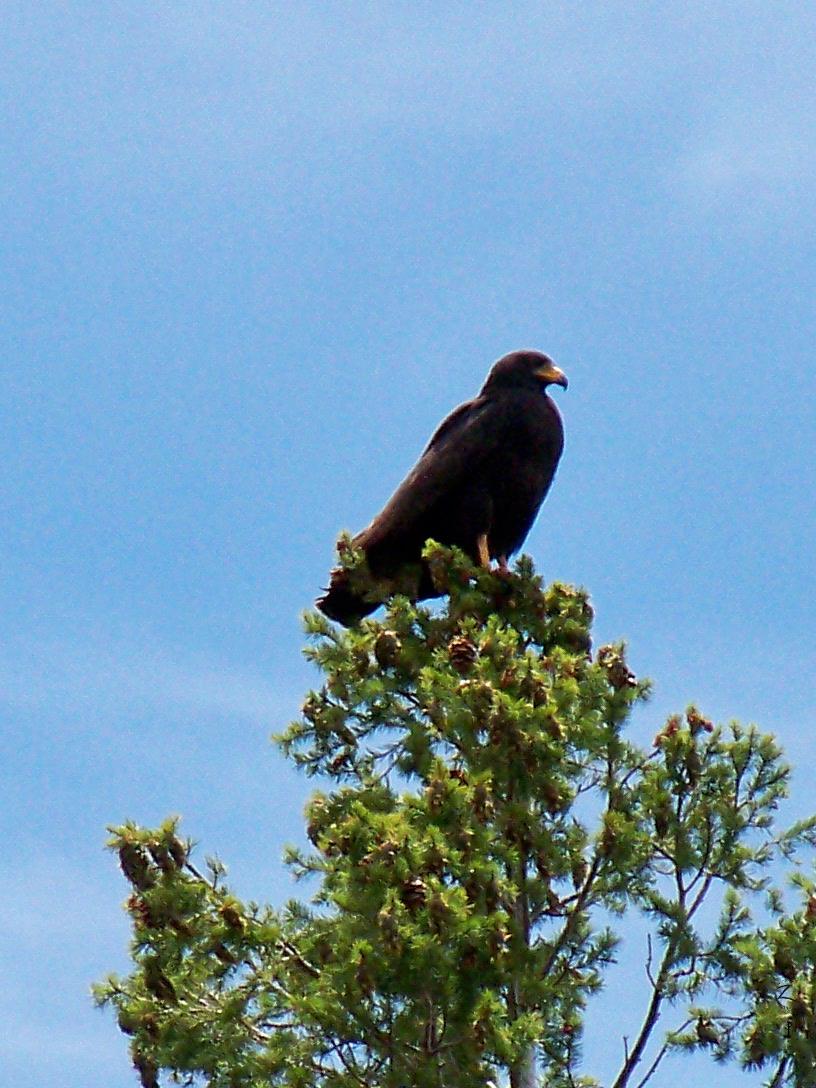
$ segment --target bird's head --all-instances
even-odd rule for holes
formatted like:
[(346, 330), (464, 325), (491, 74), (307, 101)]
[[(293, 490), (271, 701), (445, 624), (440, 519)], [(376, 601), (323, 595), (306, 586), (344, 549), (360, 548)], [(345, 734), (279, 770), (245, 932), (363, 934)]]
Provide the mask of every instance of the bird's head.
[(543, 390), (550, 384), (557, 384), (566, 389), (568, 385), (567, 377), (554, 363), (550, 357), (543, 353), (531, 350), (520, 350), (508, 354), (499, 359), (491, 369), (482, 391), (486, 392), (501, 388), (525, 388)]

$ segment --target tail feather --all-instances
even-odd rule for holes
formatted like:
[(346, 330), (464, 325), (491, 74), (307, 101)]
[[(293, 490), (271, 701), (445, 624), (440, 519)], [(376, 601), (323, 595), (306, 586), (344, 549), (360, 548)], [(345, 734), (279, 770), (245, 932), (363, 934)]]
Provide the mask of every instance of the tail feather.
[(316, 600), (316, 606), (327, 617), (347, 627), (353, 626), (378, 607), (378, 602), (372, 602), (351, 588), (348, 571), (337, 567), (331, 573), (329, 586), (325, 594)]

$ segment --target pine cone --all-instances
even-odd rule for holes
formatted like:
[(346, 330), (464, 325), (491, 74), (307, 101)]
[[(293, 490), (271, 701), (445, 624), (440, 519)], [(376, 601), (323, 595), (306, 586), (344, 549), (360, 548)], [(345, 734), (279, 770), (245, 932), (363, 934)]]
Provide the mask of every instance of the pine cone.
[(797, 1031), (804, 1032), (808, 1025), (810, 1010), (808, 1003), (802, 994), (796, 994), (791, 1001), (790, 1006), (790, 1016), (791, 1026)]
[(599, 648), (597, 658), (598, 664), (605, 669), (610, 683), (617, 691), (627, 687), (636, 686), (636, 677), (629, 669), (619, 649), (612, 645), (606, 645)]
[(444, 899), (441, 894), (437, 892), (428, 900), (428, 908), (430, 919), (434, 929), (438, 931), (447, 919), (450, 912), (448, 907)]
[(544, 705), (549, 700), (550, 688), (539, 679), (535, 678), (528, 678), (525, 687), (525, 693), (534, 707), (538, 707)]
[(687, 755), (685, 763), (686, 775), (689, 784), (692, 788), (696, 786), (699, 780), (702, 769), (702, 761), (699, 753), (695, 747), (691, 747)]
[(221, 941), (215, 941), (210, 945), (210, 950), (223, 965), (231, 966), (237, 963), (237, 959)]
[(152, 959), (144, 961), (144, 982), (147, 989), (157, 998), (166, 1004), (176, 1003), (176, 994), (173, 985), (161, 968), (157, 960)]
[(687, 710), (686, 715), (687, 723), (693, 736), (703, 730), (708, 733), (713, 732), (714, 727), (712, 722), (700, 714), (695, 707), (692, 706)]
[(654, 824), (657, 835), (662, 838), (667, 834), (674, 814), (670, 804), (666, 803), (657, 808), (654, 813)]
[(658, 732), (654, 739), (653, 743), (655, 747), (661, 747), (665, 740), (669, 739), (677, 734), (681, 726), (681, 719), (679, 715), (671, 715), (668, 719), (663, 729)]
[(245, 926), (245, 922), (240, 912), (234, 903), (227, 901), (220, 906), (219, 913), (228, 927), (232, 929), (243, 930)]
[(469, 944), (465, 946), (459, 961), (461, 967), (467, 970), (471, 970), (478, 966), (479, 962), (479, 947), (473, 944)]
[(478, 782), (473, 791), (473, 807), (476, 818), (481, 821), (488, 819), (492, 814), (494, 810), (494, 804), (492, 798), (491, 792), (487, 784)]
[(468, 638), (462, 635), (453, 637), (448, 645), (448, 653), (451, 664), (460, 675), (464, 675), (470, 671), (478, 656), (477, 646)]
[(501, 888), (497, 877), (494, 875), (485, 887), (485, 903), (486, 909), (490, 914), (497, 910), (502, 901)]
[(791, 953), (785, 948), (778, 948), (775, 952), (773, 958), (774, 967), (778, 974), (779, 974), (791, 982), (796, 978), (797, 970)]
[(380, 668), (389, 668), (397, 664), (402, 648), (402, 644), (395, 632), (383, 629), (377, 637), (374, 646), (374, 656)]
[(183, 868), (187, 860), (187, 850), (182, 842), (175, 836), (171, 836), (168, 843), (168, 848), (175, 864), (179, 869)]
[(140, 891), (146, 891), (155, 884), (155, 876), (152, 871), (145, 852), (141, 846), (130, 842), (124, 842), (119, 850), (120, 867), (127, 880), (131, 883)]
[(159, 1084), (158, 1075), (158, 1067), (153, 1059), (139, 1051), (134, 1049), (133, 1054), (133, 1066), (139, 1076), (142, 1088), (158, 1088)]
[(447, 788), (445, 783), (440, 779), (434, 778), (429, 783), (425, 790), (429, 811), (433, 813), (438, 813), (443, 806), (447, 797)]
[(130, 1036), (134, 1035), (140, 1024), (140, 1019), (136, 1014), (127, 1009), (119, 1009), (117, 1016), (117, 1022), (120, 1030), (125, 1034)]
[(169, 874), (177, 868), (168, 846), (161, 842), (152, 842), (148, 844), (148, 850), (153, 860), (159, 868), (165, 874)]
[(399, 930), (397, 920), (392, 912), (384, 908), (377, 914), (377, 921), (380, 928), (387, 943), (392, 944), (397, 940)]
[(566, 807), (567, 799), (556, 782), (546, 781), (542, 786), (541, 793), (544, 804), (549, 814), (553, 815), (561, 811)]
[(137, 926), (142, 926), (146, 928), (158, 928), (158, 922), (149, 905), (144, 899), (139, 896), (134, 894), (129, 897), (126, 904), (128, 910), (134, 918)]
[(418, 877), (411, 877), (402, 884), (402, 900), (409, 910), (413, 910), (418, 909), (424, 905), (426, 898), (427, 891), (425, 883)]
[(573, 885), (576, 890), (584, 884), (589, 872), (589, 864), (584, 858), (576, 858), (571, 867), (571, 874)]
[(704, 1045), (716, 1046), (721, 1041), (718, 1033), (709, 1019), (702, 1018), (697, 1021), (696, 1032), (699, 1041)]

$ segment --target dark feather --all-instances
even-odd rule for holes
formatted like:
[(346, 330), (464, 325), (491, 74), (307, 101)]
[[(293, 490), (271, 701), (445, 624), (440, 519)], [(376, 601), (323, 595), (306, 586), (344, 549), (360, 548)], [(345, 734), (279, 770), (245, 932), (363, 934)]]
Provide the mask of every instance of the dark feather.
[[(553, 479), (563, 446), (563, 431), (558, 411), (544, 390), (551, 381), (566, 385), (566, 380), (547, 357), (537, 352), (515, 352), (496, 362), (477, 398), (456, 408), (437, 428), (421, 457), (379, 515), (353, 541), (365, 553), (370, 570), (379, 578), (395, 578), (406, 564), (419, 564), (425, 540), (432, 538), (445, 545), (460, 547), (478, 562), (478, 538), (485, 534), (491, 558), (507, 558), (521, 546)], [(329, 590), (316, 604), (327, 616), (348, 625), (376, 608), (351, 588), (347, 571), (333, 571)], [(417, 598), (435, 595), (426, 571), (417, 590)]]

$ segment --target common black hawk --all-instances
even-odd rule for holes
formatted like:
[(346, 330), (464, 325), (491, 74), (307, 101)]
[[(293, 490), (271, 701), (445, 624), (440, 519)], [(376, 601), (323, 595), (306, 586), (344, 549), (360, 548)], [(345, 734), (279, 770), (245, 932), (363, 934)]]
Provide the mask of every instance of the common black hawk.
[[(411, 563), (420, 570), (416, 599), (437, 595), (421, 558), (422, 549), (429, 537), (446, 546), (459, 546), (478, 564), (488, 568), (493, 558), (505, 569), (507, 558), (521, 547), (550, 486), (563, 449), (563, 429), (559, 412), (545, 389), (552, 383), (567, 388), (567, 378), (547, 355), (528, 349), (507, 354), (493, 365), (477, 398), (458, 406), (438, 427), (418, 461), (381, 512), (352, 542), (364, 552), (371, 574), (382, 579), (394, 578)], [(351, 588), (347, 570), (334, 569), (327, 592), (316, 603), (325, 615), (349, 627), (378, 606)]]

